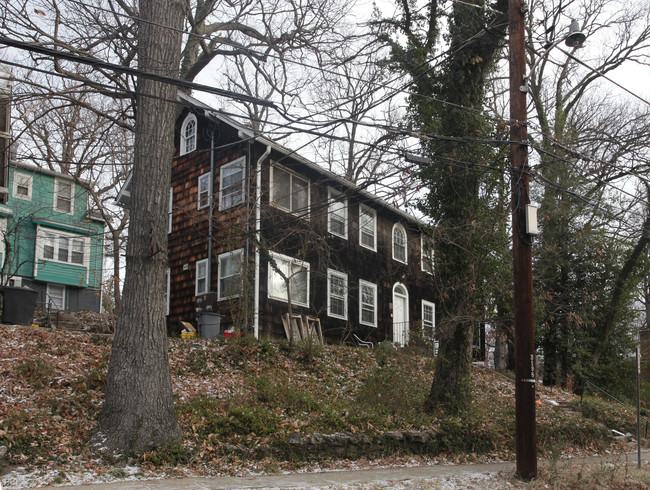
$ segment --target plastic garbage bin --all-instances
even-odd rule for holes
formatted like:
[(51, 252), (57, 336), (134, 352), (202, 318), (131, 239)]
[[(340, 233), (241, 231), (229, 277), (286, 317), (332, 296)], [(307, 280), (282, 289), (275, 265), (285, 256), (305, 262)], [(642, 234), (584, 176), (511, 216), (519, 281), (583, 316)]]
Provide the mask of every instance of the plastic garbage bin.
[(198, 321), (199, 325), (200, 337), (210, 339), (218, 337), (220, 333), (220, 324), (222, 315), (211, 313), (200, 313)]
[(33, 319), (38, 296), (38, 292), (32, 289), (24, 287), (13, 287), (7, 286), (0, 289), (3, 296), (3, 304), (2, 321), (4, 324), (31, 325)]

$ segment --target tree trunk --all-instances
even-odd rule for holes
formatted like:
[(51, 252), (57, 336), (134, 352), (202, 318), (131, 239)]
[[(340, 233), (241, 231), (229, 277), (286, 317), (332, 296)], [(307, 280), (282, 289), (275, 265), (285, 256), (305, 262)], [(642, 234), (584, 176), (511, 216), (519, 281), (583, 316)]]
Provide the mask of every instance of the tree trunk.
[(440, 406), (444, 406), (445, 410), (453, 413), (458, 412), (465, 408), (471, 402), (471, 389), (470, 385), (471, 363), (473, 340), (473, 322), (451, 320), (447, 324), (439, 327), (441, 334), (440, 349), (436, 364), (435, 373), (427, 403), (428, 409), (432, 410)]
[[(168, 358), (164, 298), (164, 273), (167, 266), (167, 215), (173, 140), (176, 87), (141, 78), (138, 84), (136, 115), (135, 157), (132, 182), (131, 209), (124, 290), (109, 367), (105, 400), (96, 439), (113, 451), (139, 453), (151, 447), (167, 443), (181, 436), (173, 404), (171, 380)], [(139, 69), (169, 76), (178, 76), (181, 36), (176, 29), (182, 28), (182, 4), (174, 0), (140, 0), (140, 17), (145, 20), (139, 24), (138, 43)]]

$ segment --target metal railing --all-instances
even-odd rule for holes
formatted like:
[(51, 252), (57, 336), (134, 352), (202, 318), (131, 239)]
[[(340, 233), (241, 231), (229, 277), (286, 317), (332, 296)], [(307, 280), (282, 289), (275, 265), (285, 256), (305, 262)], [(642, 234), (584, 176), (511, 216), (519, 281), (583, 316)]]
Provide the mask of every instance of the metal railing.
[[(588, 380), (584, 379), (585, 385), (588, 385), (594, 388), (604, 394), (612, 400), (616, 402), (623, 407), (628, 411), (632, 412), (636, 415), (637, 411), (636, 408), (630, 406), (625, 403), (603, 389)], [(644, 422), (643, 438), (647, 438), (648, 428), (650, 421), (647, 417), (641, 415), (639, 416)], [(637, 437), (641, 437), (641, 434), (637, 434)]]

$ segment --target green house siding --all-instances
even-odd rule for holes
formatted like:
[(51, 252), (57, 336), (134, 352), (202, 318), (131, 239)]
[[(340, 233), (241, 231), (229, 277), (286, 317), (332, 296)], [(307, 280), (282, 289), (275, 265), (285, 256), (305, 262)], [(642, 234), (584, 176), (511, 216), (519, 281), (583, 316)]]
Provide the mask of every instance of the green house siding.
[(0, 233), (7, 241), (6, 248), (0, 247), (0, 263), (3, 275), (20, 276), (34, 282), (35, 288), (38, 283), (55, 283), (77, 288), (89, 288), (93, 295), (101, 288), (103, 265), (103, 246), (104, 222), (88, 217), (86, 189), (69, 177), (43, 169), (12, 163), (9, 169), (9, 196), (7, 204), (0, 207)]
[(88, 271), (86, 267), (39, 260), (37, 263), (34, 279), (46, 282), (51, 282), (68, 285), (73, 285), (79, 287), (87, 287), (88, 283), (87, 279)]

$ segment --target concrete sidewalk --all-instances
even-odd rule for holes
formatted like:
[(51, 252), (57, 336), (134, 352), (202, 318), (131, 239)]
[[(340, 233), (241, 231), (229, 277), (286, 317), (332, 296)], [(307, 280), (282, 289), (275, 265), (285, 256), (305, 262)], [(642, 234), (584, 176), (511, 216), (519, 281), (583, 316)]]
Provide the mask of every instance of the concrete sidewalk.
[[(190, 490), (259, 488), (275, 489), (344, 487), (349, 486), (360, 488), (370, 486), (374, 488), (406, 487), (429, 488), (489, 488), (496, 489), (505, 487), (512, 488), (525, 488), (525, 484), (511, 481), (515, 468), (515, 462), (498, 463), (451, 465), (436, 465), (409, 467), (377, 468), (370, 469), (333, 471), (314, 473), (293, 473), (289, 474), (233, 477), (229, 476), (156, 480), (126, 481), (104, 484), (89, 484), (77, 486), (49, 487), (56, 488), (96, 490), (127, 489), (137, 490), (160, 489), (192, 489)], [(575, 464), (618, 464), (637, 465), (637, 452), (624, 454), (577, 458), (560, 461)], [(644, 466), (648, 464), (650, 450), (642, 451), (642, 459)]]

